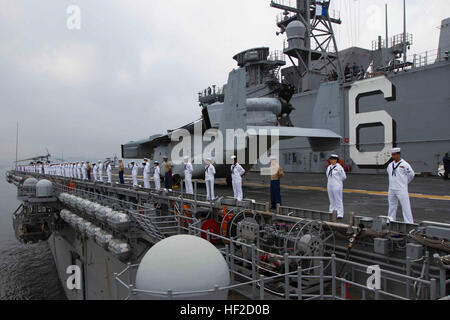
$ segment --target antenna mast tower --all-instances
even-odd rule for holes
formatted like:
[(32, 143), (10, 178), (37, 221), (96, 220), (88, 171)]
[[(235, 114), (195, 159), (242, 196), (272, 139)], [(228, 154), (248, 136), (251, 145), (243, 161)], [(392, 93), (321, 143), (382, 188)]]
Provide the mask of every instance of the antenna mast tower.
[[(332, 24), (341, 24), (341, 18), (331, 17), (329, 11), (331, 0), (318, 1), (310, 0), (298, 0), (294, 1), (286, 0), (272, 0), (270, 6), (283, 11), (282, 15), (277, 18), (277, 25), (280, 29), (277, 35), (282, 34), (286, 31), (288, 38), (288, 46), (285, 46), (284, 51), (294, 65), (301, 80), (301, 91), (309, 90), (311, 81), (312, 74), (320, 75), (322, 77), (332, 70), (335, 70), (341, 79), (343, 74), (340, 61), (338, 56), (338, 52)], [(300, 33), (293, 37), (292, 33)], [(296, 3), (296, 8), (292, 5)]]

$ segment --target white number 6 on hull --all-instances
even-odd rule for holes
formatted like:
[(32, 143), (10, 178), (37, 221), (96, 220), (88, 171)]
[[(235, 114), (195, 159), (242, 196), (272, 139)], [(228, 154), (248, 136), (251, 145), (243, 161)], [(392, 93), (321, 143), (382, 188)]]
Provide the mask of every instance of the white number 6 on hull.
[[(384, 76), (380, 77), (368, 79), (354, 83), (349, 91), (349, 130), (350, 156), (354, 163), (361, 167), (381, 168), (387, 164), (391, 156), (391, 150), (395, 145), (396, 133), (395, 122), (391, 116), (384, 110), (363, 113), (359, 113), (359, 99), (366, 96), (382, 94), (387, 101), (392, 101), (396, 99), (395, 88), (391, 81)], [(384, 146), (382, 150), (378, 151), (369, 151), (365, 152), (359, 150), (359, 133), (360, 129), (368, 127), (376, 127), (379, 126), (384, 126)]]

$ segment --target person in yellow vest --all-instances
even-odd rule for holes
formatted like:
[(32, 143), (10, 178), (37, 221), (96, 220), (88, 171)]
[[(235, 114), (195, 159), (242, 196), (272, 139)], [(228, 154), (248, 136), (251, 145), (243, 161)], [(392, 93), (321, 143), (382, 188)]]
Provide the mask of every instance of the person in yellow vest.
[(118, 168), (120, 184), (125, 184), (124, 177), (124, 165), (122, 160), (119, 160)]
[(172, 166), (167, 157), (166, 156), (163, 158), (164, 162), (163, 163), (165, 171), (165, 178), (164, 180), (166, 189), (172, 189)]
[(271, 165), (270, 169), (271, 179), (270, 189), (271, 203), (271, 208), (276, 210), (277, 204), (281, 204), (281, 200), (280, 179), (285, 175), (283, 170), (282, 169), (279, 165), (276, 157), (272, 155), (271, 160)]

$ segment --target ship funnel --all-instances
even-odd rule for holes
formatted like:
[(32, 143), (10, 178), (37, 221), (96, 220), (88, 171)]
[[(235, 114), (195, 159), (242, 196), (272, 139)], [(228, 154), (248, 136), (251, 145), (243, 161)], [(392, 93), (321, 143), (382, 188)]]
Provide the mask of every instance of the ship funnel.
[(305, 40), (306, 28), (304, 24), (299, 20), (295, 20), (288, 24), (288, 25), (286, 29), (287, 38), (289, 47), (289, 49), (305, 49)]

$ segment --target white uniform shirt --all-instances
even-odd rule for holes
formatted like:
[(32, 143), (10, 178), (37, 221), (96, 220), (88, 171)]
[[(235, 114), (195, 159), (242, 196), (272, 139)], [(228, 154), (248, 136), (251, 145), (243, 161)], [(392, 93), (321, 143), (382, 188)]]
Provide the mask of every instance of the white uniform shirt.
[(342, 166), (338, 163), (334, 164), (336, 165), (329, 165), (326, 172), (326, 175), (328, 179), (328, 184), (330, 185), (339, 186), (343, 186), (343, 181), (347, 180), (346, 179), (346, 175), (345, 171)]
[(389, 164), (387, 168), (387, 172), (389, 177), (389, 190), (408, 191), (408, 184), (415, 178), (415, 174), (411, 166), (405, 160), (401, 159), (398, 163), (393, 162)]
[(139, 167), (137, 164), (134, 164), (132, 167), (132, 174), (133, 176), (137, 176), (138, 175), (138, 171)]
[(231, 176), (234, 181), (241, 181), (242, 179), (242, 175), (245, 174), (245, 171), (242, 166), (238, 163), (231, 165)]
[(212, 164), (205, 166), (205, 180), (214, 180), (214, 177), (216, 173), (215, 168)]
[(151, 171), (150, 163), (148, 162), (147, 162), (144, 168), (143, 172), (144, 176), (148, 177), (150, 175)]
[(110, 164), (108, 164), (106, 170), (107, 174), (110, 174), (112, 169)]
[(192, 178), (193, 167), (191, 163), (189, 161), (188, 163), (184, 163), (184, 172), (185, 178)]
[(155, 180), (158, 179), (160, 179), (160, 168), (161, 167), (157, 166), (155, 168), (154, 166), (154, 171), (153, 176)]

